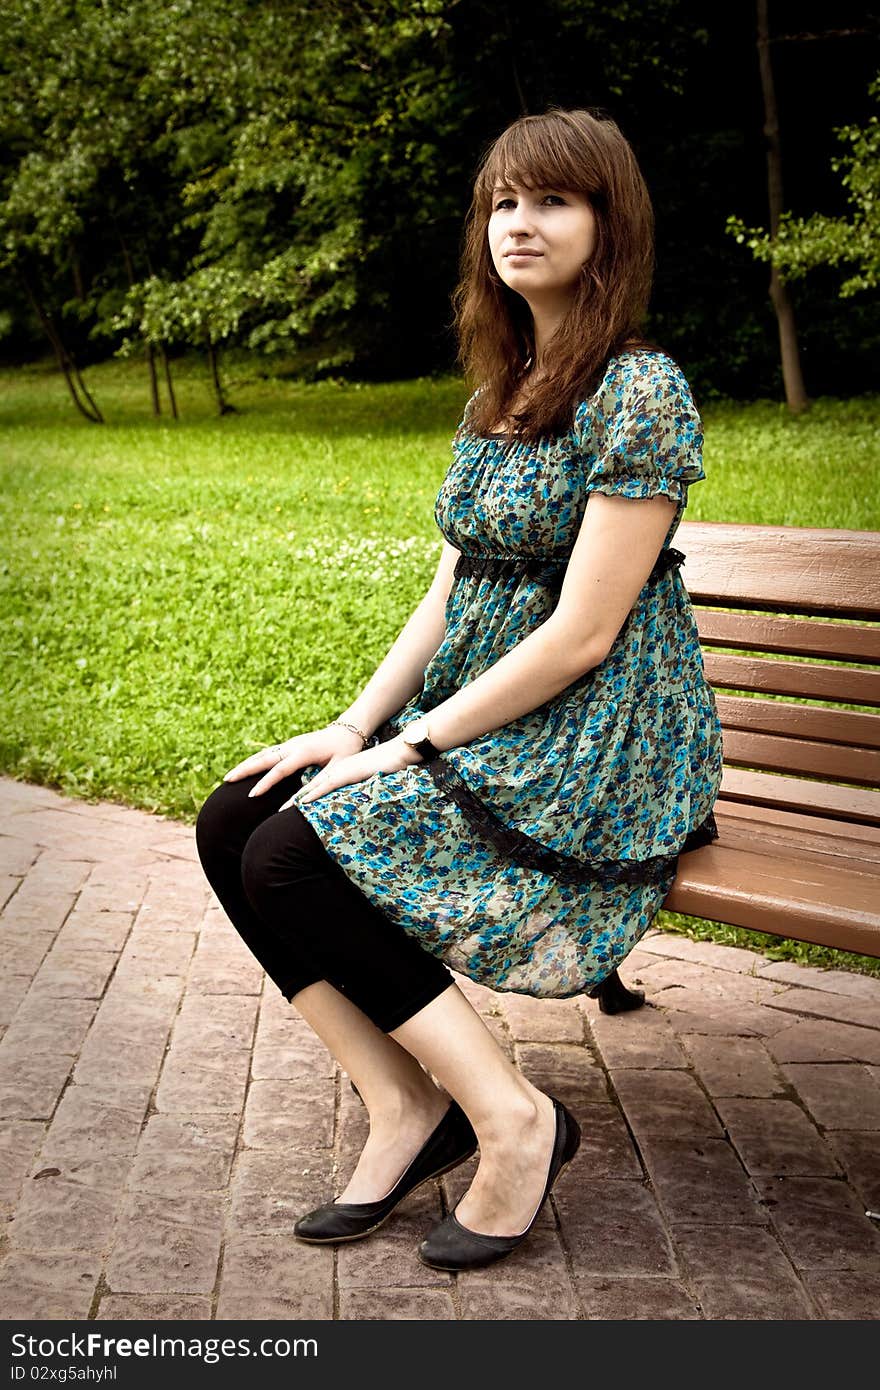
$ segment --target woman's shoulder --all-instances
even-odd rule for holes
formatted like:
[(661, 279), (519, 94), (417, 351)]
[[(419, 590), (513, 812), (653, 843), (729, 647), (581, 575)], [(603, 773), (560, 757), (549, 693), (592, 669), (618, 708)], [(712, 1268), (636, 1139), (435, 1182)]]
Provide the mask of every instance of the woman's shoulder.
[(588, 422), (603, 424), (622, 410), (647, 410), (671, 401), (678, 408), (694, 409), (690, 386), (679, 364), (663, 349), (646, 346), (621, 351), (610, 358), (596, 389), (579, 403), (575, 415), (576, 426)]
[(687, 380), (681, 367), (669, 353), (660, 348), (645, 346), (622, 351), (609, 359), (602, 385), (669, 387), (689, 389)]

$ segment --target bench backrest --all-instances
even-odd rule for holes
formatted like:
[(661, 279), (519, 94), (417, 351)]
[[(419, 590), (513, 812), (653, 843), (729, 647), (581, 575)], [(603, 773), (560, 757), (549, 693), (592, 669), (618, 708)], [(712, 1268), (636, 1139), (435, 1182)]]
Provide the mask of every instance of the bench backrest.
[(695, 608), (707, 678), (714, 688), (724, 731), (724, 799), (880, 827), (880, 715), (871, 711), (880, 707), (880, 532), (683, 522), (673, 543), (687, 555), (681, 572)]

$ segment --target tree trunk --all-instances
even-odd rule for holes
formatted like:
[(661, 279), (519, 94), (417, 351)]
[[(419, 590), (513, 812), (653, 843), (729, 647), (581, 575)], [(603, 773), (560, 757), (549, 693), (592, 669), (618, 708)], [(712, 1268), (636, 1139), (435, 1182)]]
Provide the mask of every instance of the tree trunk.
[(169, 360), (164, 345), (160, 345), (159, 349), (164, 368), (165, 383), (170, 405), (171, 412), (173, 419), (177, 420), (179, 418), (175, 392), (174, 390)]
[[(153, 417), (161, 416), (161, 408), (153, 345), (145, 339), (145, 357), (147, 364), (150, 387), (151, 404)], [(133, 263), (129, 250), (115, 217), (117, 233), (122, 251), (129, 288), (133, 288), (136, 282), (135, 277)]]
[(218, 363), (218, 354), (216, 346), (212, 340), (208, 345), (208, 357), (212, 381), (218, 406), (218, 413), (222, 416), (228, 413), (235, 413), (235, 408), (225, 399), (219, 374)]
[[(757, 42), (765, 118), (764, 131), (767, 143), (768, 185), (771, 242), (777, 238), (783, 207), (782, 168), (778, 113), (769, 44), (768, 0), (757, 0)], [(787, 404), (792, 413), (802, 413), (809, 405), (802, 373), (794, 312), (788, 292), (776, 266), (772, 264), (769, 291), (777, 318), (783, 378)]]
[[(39, 300), (33, 287), (24, 272), (20, 272), (27, 296), (49, 340), (75, 406), (90, 423), (103, 423), (103, 418), (100, 411), (82, 383), (82, 379), (70, 354), (64, 345), (47, 311)], [(77, 382), (82, 390), (88, 404), (84, 404), (78, 393)]]

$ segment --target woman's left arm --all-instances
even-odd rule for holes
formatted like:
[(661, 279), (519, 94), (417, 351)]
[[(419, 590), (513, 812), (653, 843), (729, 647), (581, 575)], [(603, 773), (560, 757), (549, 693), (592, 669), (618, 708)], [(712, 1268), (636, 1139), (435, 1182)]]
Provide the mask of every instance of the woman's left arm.
[[(552, 615), (501, 658), (428, 714), (430, 741), (442, 752), (468, 743), (538, 708), (605, 659), (657, 560), (677, 506), (666, 496), (635, 499), (591, 493), (566, 572), (558, 601)], [(391, 771), (419, 763), (422, 759), (398, 737), (341, 761), (298, 791), (291, 804), (306, 803), (340, 786), (361, 780), (381, 771)]]

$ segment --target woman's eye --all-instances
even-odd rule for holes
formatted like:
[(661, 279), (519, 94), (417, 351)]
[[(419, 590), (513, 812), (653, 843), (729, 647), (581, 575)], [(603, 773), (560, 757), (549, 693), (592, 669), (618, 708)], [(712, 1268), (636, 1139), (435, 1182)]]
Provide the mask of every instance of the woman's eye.
[(502, 198), (496, 201), (495, 210), (502, 210), (514, 206), (514, 199), (507, 197), (509, 198)]
[(554, 205), (565, 205), (565, 200), (559, 195), (547, 195), (543, 201)]

